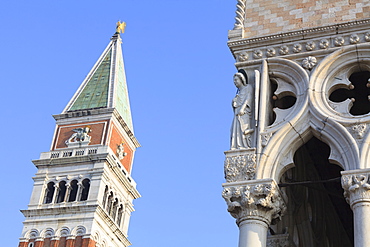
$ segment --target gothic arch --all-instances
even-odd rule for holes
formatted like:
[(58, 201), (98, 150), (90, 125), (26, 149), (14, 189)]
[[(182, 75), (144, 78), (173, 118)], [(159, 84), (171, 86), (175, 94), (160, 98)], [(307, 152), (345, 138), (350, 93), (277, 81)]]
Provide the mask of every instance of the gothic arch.
[(356, 143), (353, 138), (343, 126), (328, 118), (324, 123), (319, 119), (314, 117), (311, 113), (305, 113), (296, 124), (295, 126), (286, 126), (273, 136), (269, 142), (275, 145), (268, 145), (264, 151), (257, 169), (257, 178), (274, 178), (277, 182), (284, 172), (293, 166), (293, 157), (297, 149), (310, 139), (313, 136), (324, 142), (329, 146), (331, 151), (329, 160), (343, 168), (345, 170), (350, 170), (357, 169), (356, 164), (359, 164), (359, 152), (357, 148)]
[[(329, 90), (338, 86), (347, 86), (343, 79), (347, 79), (347, 84), (349, 83), (348, 76), (355, 72), (367, 71), (370, 72), (370, 44), (364, 43), (365, 44), (354, 45), (345, 47), (331, 54), (322, 60), (313, 72), (311, 76), (310, 84), (312, 88), (310, 91), (310, 102), (312, 105), (312, 110), (319, 120), (329, 119), (336, 124), (336, 128), (341, 129), (341, 133), (346, 136), (349, 141), (345, 144), (355, 150), (351, 150), (351, 156), (358, 156), (349, 158), (355, 163), (347, 169), (360, 169), (369, 168), (368, 160), (370, 160), (370, 138), (368, 133), (368, 128), (367, 124), (370, 123), (370, 113), (359, 115), (352, 115), (345, 112), (338, 112), (328, 99), (330, 93)], [(359, 137), (356, 137), (356, 133), (351, 133), (350, 129), (361, 125), (365, 128)], [(351, 103), (349, 99), (348, 101), (335, 105), (345, 109), (349, 107)], [(348, 132), (343, 126), (348, 127)]]
[[(269, 126), (261, 126), (264, 127), (262, 135), (271, 136), (265, 143), (261, 142), (264, 147), (261, 153), (262, 153), (256, 173), (256, 179), (261, 178), (274, 178), (277, 164), (281, 163), (283, 161), (277, 161), (278, 157), (285, 157), (286, 160), (282, 163), (289, 165), (293, 159), (294, 152), (290, 152), (299, 148), (304, 142), (301, 135), (309, 126), (303, 119), (307, 119), (307, 117), (303, 117), (308, 114), (308, 94), (307, 96), (309, 78), (306, 70), (305, 70), (297, 63), (293, 61), (281, 58), (272, 58), (267, 60), (267, 67), (262, 73), (268, 73), (268, 78), (280, 78), (285, 82), (278, 86), (276, 94), (282, 94), (288, 91), (294, 91), (296, 98), (295, 104), (291, 107), (284, 110), (278, 109), (274, 109), (277, 116), (275, 122)], [(280, 147), (285, 148), (285, 156), (279, 155)], [(263, 82), (266, 85), (270, 83), (268, 80)], [(284, 170), (282, 168), (277, 170)]]
[[(274, 94), (278, 95), (294, 94), (296, 98), (294, 105), (287, 109), (281, 109), (277, 108), (273, 109), (276, 115), (275, 122), (270, 126), (266, 127), (266, 131), (275, 131), (280, 128), (288, 122), (286, 121), (296, 121), (304, 111), (307, 105), (307, 94), (308, 84), (309, 78), (307, 73), (299, 64), (294, 61), (289, 60), (281, 58), (272, 58), (267, 60), (268, 74), (270, 79), (273, 78), (281, 79)], [(261, 83), (270, 84), (270, 82), (268, 81)]]

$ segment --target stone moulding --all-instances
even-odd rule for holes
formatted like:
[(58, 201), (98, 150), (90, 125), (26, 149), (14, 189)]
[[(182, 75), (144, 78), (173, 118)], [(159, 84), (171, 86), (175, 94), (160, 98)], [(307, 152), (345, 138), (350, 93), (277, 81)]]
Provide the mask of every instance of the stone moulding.
[[(365, 20), (327, 26), (277, 34), (247, 39), (249, 38), (235, 40), (235, 39), (229, 41), (228, 45), (233, 53), (238, 62), (245, 62), (246, 53), (247, 54), (248, 60), (251, 61), (256, 59), (267, 58), (275, 56), (283, 56), (330, 49), (337, 49), (343, 46), (364, 43), (370, 41), (370, 34), (368, 27), (370, 19), (365, 19)], [(240, 53), (243, 53), (243, 59), (241, 59)], [(270, 52), (275, 50), (280, 52)], [(260, 56), (255, 56), (257, 52)], [(302, 47), (299, 49), (296, 47)]]
[(296, 39), (299, 40), (310, 35), (316, 35), (318, 37), (322, 36), (322, 33), (334, 32), (332, 34), (342, 33), (346, 31), (350, 28), (352, 29), (357, 27), (360, 28), (368, 29), (368, 24), (370, 23), (370, 19), (365, 19), (363, 20), (350, 22), (338, 24), (319, 27), (313, 28), (309, 28), (296, 31), (282, 33), (264, 36), (257, 37), (248, 39), (248, 38), (243, 39), (241, 38), (238, 40), (228, 42), (228, 46), (231, 48), (236, 46), (245, 45), (252, 45), (257, 43), (269, 41), (276, 42), (281, 42), (282, 39), (288, 40), (292, 40)]

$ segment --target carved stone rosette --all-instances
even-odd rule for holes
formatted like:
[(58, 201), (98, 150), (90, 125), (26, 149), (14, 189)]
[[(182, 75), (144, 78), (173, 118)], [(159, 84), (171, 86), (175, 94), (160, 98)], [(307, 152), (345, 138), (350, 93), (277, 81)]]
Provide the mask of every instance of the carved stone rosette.
[(239, 155), (235, 156), (230, 156), (226, 157), (224, 164), (224, 166), (225, 178), (227, 182), (232, 182), (249, 180), (254, 179), (255, 175), (256, 167), (256, 154), (252, 153), (254, 154)]
[(286, 209), (286, 206), (284, 200), (280, 191), (273, 179), (264, 179), (262, 180), (247, 181), (242, 183), (236, 183), (224, 184), (224, 189), (222, 195), (226, 202), (228, 207), (228, 210), (233, 217), (237, 219), (237, 225), (246, 220), (259, 220), (265, 222), (267, 225), (281, 219), (282, 216)]
[(352, 207), (357, 203), (362, 202), (366, 202), (370, 203), (370, 170), (366, 169), (367, 170), (358, 170), (358, 173), (346, 174), (344, 173), (342, 177), (342, 186), (344, 190), (344, 195), (347, 201), (350, 205)]

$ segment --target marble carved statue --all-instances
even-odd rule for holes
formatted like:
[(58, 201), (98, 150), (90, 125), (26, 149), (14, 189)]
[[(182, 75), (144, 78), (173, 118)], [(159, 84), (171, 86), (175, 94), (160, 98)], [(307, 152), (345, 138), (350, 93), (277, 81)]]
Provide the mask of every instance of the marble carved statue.
[(251, 147), (251, 133), (254, 131), (251, 128), (252, 102), (253, 102), (253, 89), (252, 85), (248, 84), (247, 79), (243, 74), (238, 72), (234, 76), (234, 83), (238, 90), (237, 94), (234, 98), (232, 102), (232, 106), (234, 110), (234, 117), (231, 129), (231, 150), (236, 149), (243, 149)]
[(76, 141), (81, 142), (90, 141), (91, 137), (91, 136), (87, 135), (91, 132), (91, 128), (90, 126), (86, 126), (83, 128), (77, 128), (72, 130), (76, 133), (73, 133), (71, 136), (66, 142), (67, 146), (69, 143), (78, 142)]

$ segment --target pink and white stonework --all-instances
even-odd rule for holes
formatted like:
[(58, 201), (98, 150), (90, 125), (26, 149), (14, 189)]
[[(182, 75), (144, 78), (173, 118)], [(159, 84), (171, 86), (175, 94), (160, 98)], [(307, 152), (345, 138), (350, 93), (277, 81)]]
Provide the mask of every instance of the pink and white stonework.
[[(240, 230), (239, 247), (292, 246), (352, 246), (361, 247), (370, 246), (369, 224), (370, 220), (370, 175), (370, 130), (370, 1), (293, 1), (237, 0), (235, 26), (229, 33), (228, 45), (235, 59), (236, 74), (242, 74), (253, 91), (253, 95), (248, 101), (249, 113), (245, 108), (235, 113), (234, 122), (247, 117), (251, 127), (245, 129), (239, 124), (237, 131), (232, 130), (230, 150), (226, 151), (224, 191), (222, 195), (227, 204), (227, 209), (236, 220)], [(232, 142), (237, 137), (249, 144), (237, 146)]]

